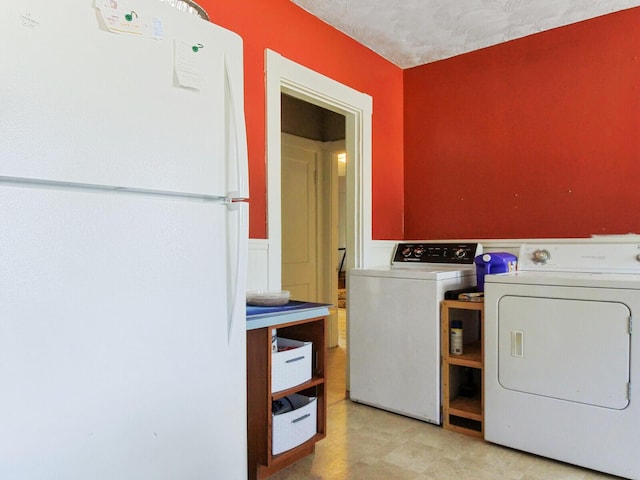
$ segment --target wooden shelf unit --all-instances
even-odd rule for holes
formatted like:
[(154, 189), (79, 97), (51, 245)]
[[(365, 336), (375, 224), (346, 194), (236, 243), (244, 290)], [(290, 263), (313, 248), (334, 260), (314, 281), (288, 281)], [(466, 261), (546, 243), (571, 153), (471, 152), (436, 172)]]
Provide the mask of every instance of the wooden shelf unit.
[[(442, 391), (443, 428), (483, 438), (484, 434), (484, 378), (483, 373), (484, 345), (484, 303), (475, 301), (444, 300), (441, 304)], [(465, 334), (471, 341), (463, 343), (463, 355), (451, 355), (450, 350), (450, 328), (452, 320), (463, 320), (465, 329), (472, 328), (472, 335)], [(473, 380), (473, 385), (480, 390), (475, 392), (470, 396), (460, 395), (460, 389), (470, 375)]]
[[(325, 381), (327, 369), (326, 340), (326, 317), (316, 317), (247, 331), (247, 381), (248, 435), (248, 479), (265, 479), (315, 451), (315, 443), (324, 438), (326, 434), (326, 385)], [(272, 455), (272, 402), (294, 393), (317, 397), (317, 420), (316, 433), (312, 438), (298, 446), (277, 455)], [(308, 381), (288, 389), (271, 393), (272, 345), (272, 329), (277, 329), (277, 336), (295, 340), (312, 342), (312, 378)]]

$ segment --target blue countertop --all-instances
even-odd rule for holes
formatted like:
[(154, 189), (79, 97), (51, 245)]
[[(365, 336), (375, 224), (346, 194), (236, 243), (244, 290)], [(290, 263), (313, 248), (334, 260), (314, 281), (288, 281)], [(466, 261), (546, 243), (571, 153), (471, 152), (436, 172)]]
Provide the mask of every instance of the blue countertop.
[(246, 305), (247, 330), (262, 328), (278, 324), (290, 322), (329, 315), (329, 308), (333, 305), (309, 302), (295, 301), (289, 301), (287, 304), (280, 306), (267, 307)]

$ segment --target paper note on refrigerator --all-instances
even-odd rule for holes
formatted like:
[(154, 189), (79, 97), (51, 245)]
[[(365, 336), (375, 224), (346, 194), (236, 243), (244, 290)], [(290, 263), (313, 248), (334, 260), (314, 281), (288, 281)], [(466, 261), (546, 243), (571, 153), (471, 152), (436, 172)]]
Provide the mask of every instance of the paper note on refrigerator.
[(179, 40), (175, 40), (174, 69), (179, 86), (199, 90), (201, 89), (203, 79), (202, 74), (203, 54), (199, 51), (206, 47), (199, 43), (190, 43)]
[(159, 39), (164, 36), (162, 20), (157, 17), (148, 18), (145, 12), (136, 10), (132, 7), (136, 5), (124, 0), (96, 0), (96, 7), (106, 29), (113, 33), (147, 37)]

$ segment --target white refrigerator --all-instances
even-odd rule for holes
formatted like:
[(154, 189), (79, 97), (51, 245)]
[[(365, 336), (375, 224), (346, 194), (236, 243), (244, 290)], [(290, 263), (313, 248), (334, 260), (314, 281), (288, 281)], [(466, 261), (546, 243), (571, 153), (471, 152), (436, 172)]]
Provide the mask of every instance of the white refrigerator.
[(150, 480), (243, 479), (247, 477), (246, 448), (245, 288), (248, 224), (247, 150), (244, 118), (242, 40), (234, 34), (159, 0), (0, 0), (0, 353), (0, 478), (10, 480)]

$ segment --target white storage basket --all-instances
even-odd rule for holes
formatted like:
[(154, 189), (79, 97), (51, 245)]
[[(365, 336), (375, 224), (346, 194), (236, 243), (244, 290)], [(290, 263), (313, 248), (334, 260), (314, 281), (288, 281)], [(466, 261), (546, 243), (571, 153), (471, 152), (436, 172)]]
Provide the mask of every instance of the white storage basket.
[(311, 360), (312, 352), (312, 342), (305, 342), (278, 337), (277, 341), (278, 347), (295, 347), (291, 349), (272, 353), (272, 377), (271, 379), (272, 393), (284, 390), (295, 386), (310, 380), (312, 376), (312, 364)]
[(272, 455), (277, 455), (301, 444), (312, 438), (317, 433), (317, 401), (316, 397), (309, 397), (298, 394), (293, 394), (286, 397), (293, 403), (294, 410), (273, 416), (272, 433)]

